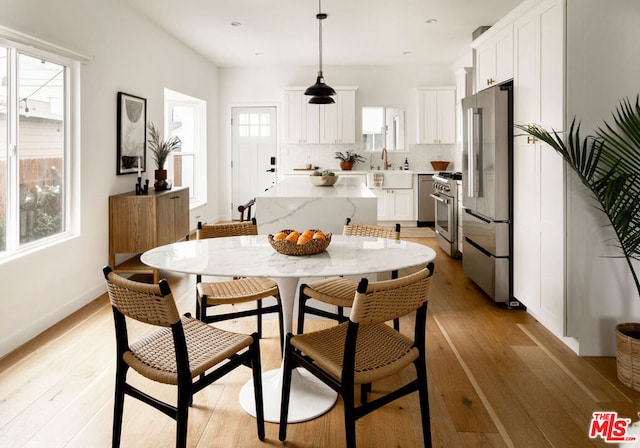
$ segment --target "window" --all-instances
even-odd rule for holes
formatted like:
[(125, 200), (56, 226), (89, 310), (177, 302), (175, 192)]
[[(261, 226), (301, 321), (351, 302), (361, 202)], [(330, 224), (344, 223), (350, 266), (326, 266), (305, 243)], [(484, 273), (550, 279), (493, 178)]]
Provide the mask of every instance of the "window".
[(50, 53), (31, 48), (23, 50), (21, 45), (14, 46), (0, 38), (0, 259), (46, 243), (67, 235), (71, 226), (71, 190), (69, 121), (70, 113), (70, 83), (72, 67), (78, 67), (72, 61)]
[(165, 133), (169, 138), (176, 136), (182, 141), (180, 150), (171, 154), (171, 159), (168, 164), (169, 174), (175, 186), (189, 186), (190, 202), (191, 207), (206, 203), (207, 181), (206, 170), (207, 166), (206, 149), (207, 145), (206, 126), (206, 102), (202, 100), (167, 89), (165, 89), (165, 108), (166, 118)]

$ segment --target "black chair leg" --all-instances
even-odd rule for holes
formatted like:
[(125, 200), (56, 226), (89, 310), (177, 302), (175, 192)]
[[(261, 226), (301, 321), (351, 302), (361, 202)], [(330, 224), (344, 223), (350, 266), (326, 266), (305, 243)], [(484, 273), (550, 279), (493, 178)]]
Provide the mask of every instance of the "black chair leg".
[(281, 357), (285, 356), (284, 355), (284, 334), (285, 330), (284, 329), (283, 312), (281, 300), (279, 295), (276, 297), (278, 309), (279, 336), (280, 343)]
[(291, 334), (287, 335), (284, 358), (284, 366), (281, 402), (281, 412), (280, 417), (279, 438), (280, 441), (285, 441), (286, 437), (288, 413), (289, 409), (289, 404), (291, 383), (293, 364), (291, 352), (293, 348), (290, 343)]
[(299, 289), (298, 315), (297, 330), (297, 334), (302, 334), (304, 329), (304, 320), (306, 305), (306, 303), (309, 297), (303, 293), (303, 290), (306, 285), (302, 284)]
[(257, 331), (259, 339), (262, 339), (262, 299), (257, 300)]
[(362, 404), (366, 404), (368, 400), (368, 395), (371, 391), (372, 386), (370, 382), (366, 384), (361, 384), (361, 402)]
[(187, 444), (187, 433), (188, 423), (189, 403), (193, 397), (187, 386), (178, 386), (178, 397), (176, 423), (176, 448), (186, 448)]
[(252, 353), (251, 358), (251, 362), (253, 377), (254, 391), (254, 395), (256, 410), (256, 414), (258, 437), (260, 441), (264, 440), (265, 436), (264, 413), (264, 405), (262, 383), (259, 339), (255, 333), (253, 336), (253, 342), (250, 349)]
[(431, 438), (430, 421), (430, 415), (428, 393), (428, 388), (426, 368), (424, 359), (419, 357), (415, 362), (419, 386), (418, 387), (422, 424), (423, 436), (425, 448), (431, 448), (432, 444)]
[(393, 326), (395, 330), (399, 332), (400, 330), (400, 328), (399, 319), (397, 318), (393, 320)]
[(124, 392), (128, 367), (124, 361), (119, 361), (117, 367), (114, 401), (114, 411), (112, 435), (112, 447), (119, 448), (121, 440), (122, 424), (125, 392)]
[(346, 448), (356, 448), (356, 419), (354, 410), (355, 406), (354, 393), (353, 386), (345, 388), (343, 395), (345, 418)]

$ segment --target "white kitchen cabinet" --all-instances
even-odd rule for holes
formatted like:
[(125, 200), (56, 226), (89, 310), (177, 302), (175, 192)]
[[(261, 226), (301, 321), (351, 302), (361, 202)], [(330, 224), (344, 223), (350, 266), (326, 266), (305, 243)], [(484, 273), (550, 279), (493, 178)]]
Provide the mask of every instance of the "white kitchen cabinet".
[(356, 88), (350, 88), (336, 89), (335, 103), (326, 105), (308, 104), (310, 97), (305, 95), (303, 88), (294, 88), (285, 90), (286, 122), (285, 139), (287, 143), (296, 144), (355, 144), (355, 94)]
[(456, 140), (456, 106), (455, 87), (439, 87), (435, 88), (421, 88), (417, 90), (418, 106), (418, 143), (425, 144), (454, 144)]
[(320, 122), (320, 143), (329, 144), (351, 144), (355, 143), (355, 90), (337, 90), (334, 99), (336, 103), (327, 105), (320, 105), (319, 124)]
[(511, 79), (513, 76), (513, 64), (514, 60), (513, 49), (513, 27), (511, 23), (507, 23), (496, 31), (490, 30), (485, 33), (482, 40), (478, 39), (479, 42), (473, 45), (476, 50), (476, 92)]
[[(550, 148), (530, 137), (522, 135), (514, 138), (514, 297), (526, 305), (528, 310), (555, 334), (564, 334), (565, 302), (564, 205), (565, 191), (564, 164), (561, 157)], [(562, 0), (546, 0), (515, 19), (513, 24), (514, 46), (514, 123), (519, 124), (540, 124), (546, 129), (564, 130), (564, 71), (564, 9)]]
[(378, 221), (392, 221), (396, 222), (403, 221), (411, 221), (415, 220), (414, 213), (414, 189), (371, 189), (378, 199)]
[(285, 94), (286, 118), (286, 139), (287, 143), (319, 143), (319, 109), (318, 105), (312, 104), (308, 104), (309, 97), (304, 95), (304, 90), (286, 90)]

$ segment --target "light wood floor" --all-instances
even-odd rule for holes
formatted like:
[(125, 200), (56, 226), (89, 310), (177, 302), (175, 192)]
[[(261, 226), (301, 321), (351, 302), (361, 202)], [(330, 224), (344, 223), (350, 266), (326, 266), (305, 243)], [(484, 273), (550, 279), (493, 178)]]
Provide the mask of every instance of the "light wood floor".
[[(435, 246), (434, 239), (418, 239), (438, 251), (427, 326), (428, 366), (432, 434), (434, 447), (565, 447), (608, 446), (601, 440), (590, 440), (587, 433), (593, 411), (614, 411), (636, 422), (640, 395), (624, 387), (615, 377), (615, 359), (577, 357), (525, 312), (496, 306), (461, 272), (461, 262), (449, 258)], [(0, 447), (106, 447), (110, 445), (115, 348), (112, 315), (106, 296), (102, 296), (32, 341), (0, 360)], [(189, 422), (189, 447), (241, 447), (279, 446), (276, 424), (267, 424), (265, 443), (257, 440), (255, 421), (240, 409), (237, 398), (240, 388), (250, 377), (249, 369), (241, 369), (196, 395)], [(358, 447), (422, 447), (417, 395), (413, 395), (391, 404), (358, 421)], [(171, 419), (129, 397), (125, 401), (123, 447), (172, 447), (175, 425)], [(287, 447), (344, 447), (342, 409), (340, 400), (330, 412), (315, 420), (289, 426)], [(181, 312), (194, 311), (194, 277), (164, 274), (170, 280)], [(277, 368), (280, 358), (275, 320), (268, 320), (262, 346), (263, 370)], [(255, 320), (224, 324), (235, 331), (253, 331)], [(154, 384), (152, 391), (173, 401), (174, 388)], [(374, 392), (391, 388), (392, 383), (375, 383)], [(307, 329), (323, 327), (327, 321), (315, 320)]]

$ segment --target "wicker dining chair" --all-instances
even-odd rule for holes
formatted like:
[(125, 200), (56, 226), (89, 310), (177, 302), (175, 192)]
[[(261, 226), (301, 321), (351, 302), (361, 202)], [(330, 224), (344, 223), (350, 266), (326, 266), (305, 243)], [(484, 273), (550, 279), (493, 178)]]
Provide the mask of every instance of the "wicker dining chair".
[[(202, 275), (196, 275), (196, 317), (206, 323), (210, 323), (250, 316), (257, 316), (257, 334), (262, 339), (262, 315), (276, 312), (278, 314), (280, 344), (282, 348), (284, 340), (284, 335), (282, 315), (282, 308), (278, 286), (272, 279), (257, 277), (249, 277), (224, 281), (208, 282), (202, 282)], [(200, 239), (247, 235), (258, 235), (258, 230), (255, 218), (250, 221), (204, 225), (199, 221), (195, 238)], [(252, 309), (215, 314), (207, 314), (208, 310), (220, 305), (234, 305), (253, 301), (257, 301), (256, 308)], [(263, 307), (262, 298), (274, 297), (276, 301), (275, 305)]]
[[(424, 443), (426, 447), (431, 447), (431, 439), (425, 345), (427, 306), (434, 265), (430, 262), (427, 267), (415, 273), (396, 279), (369, 283), (365, 277), (360, 281), (348, 321), (323, 330), (298, 335), (288, 334), (285, 349), (279, 439), (284, 442), (286, 436), (290, 389), (293, 369), (303, 367), (342, 396), (344, 404), (346, 447), (352, 448), (356, 447), (356, 420), (397, 399), (416, 391), (419, 395)], [(394, 376), (399, 380), (406, 377), (403, 371), (412, 364), (416, 369), (416, 378), (388, 393), (368, 401), (371, 383)], [(415, 331), (412, 339), (391, 328), (386, 321), (414, 312), (415, 320)], [(356, 407), (355, 392), (357, 384), (361, 386), (361, 399)]]
[[(120, 447), (125, 394), (133, 397), (159, 410), (176, 421), (176, 447), (186, 447), (189, 408), (193, 400), (193, 395), (241, 365), (251, 366), (253, 373), (254, 391), (259, 439), (263, 441), (265, 434), (259, 340), (257, 334), (247, 335), (234, 333), (215, 328), (189, 316), (180, 316), (168, 283), (163, 279), (157, 285), (132, 281), (116, 274), (107, 265), (103, 270), (114, 317), (117, 353), (112, 447)], [(129, 367), (151, 381), (177, 386), (177, 405), (173, 405), (159, 400), (126, 381)], [(127, 317), (157, 328), (133, 343), (129, 341)]]
[[(344, 313), (344, 308), (352, 305), (354, 294), (358, 285), (358, 281), (338, 276), (319, 280), (305, 284), (301, 284), (299, 290), (297, 334), (303, 333), (304, 327), (305, 314), (309, 314), (327, 318), (343, 323), (349, 319)], [(346, 218), (343, 230), (343, 235), (375, 237), (400, 240), (400, 223), (393, 226), (384, 226), (356, 223), (352, 223), (350, 218)], [(337, 314), (307, 304), (309, 299), (314, 299), (327, 304), (337, 306)], [(399, 320), (394, 320), (394, 328), (399, 331)], [(398, 271), (393, 270), (391, 274), (393, 279), (398, 277)]]

